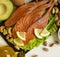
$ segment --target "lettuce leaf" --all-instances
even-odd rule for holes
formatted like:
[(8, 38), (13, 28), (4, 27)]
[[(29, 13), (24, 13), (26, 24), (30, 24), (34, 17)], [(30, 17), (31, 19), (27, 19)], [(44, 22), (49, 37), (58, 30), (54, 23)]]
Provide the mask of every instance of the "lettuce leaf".
[(28, 45), (24, 46), (24, 48), (22, 49), (26, 50), (30, 50), (34, 48), (34, 47), (38, 47), (40, 44), (41, 43), (45, 40), (45, 38), (41, 39), (39, 39), (35, 37), (34, 39), (30, 41)]
[(41, 43), (45, 41), (46, 39), (57, 31), (57, 26), (55, 24), (54, 19), (55, 21), (55, 16), (54, 16), (51, 14), (49, 18), (49, 22), (47, 26), (46, 25), (46, 29), (50, 32), (50, 35), (42, 38), (43, 39), (37, 39), (39, 38), (35, 37), (31, 40), (30, 41), (28, 44), (29, 45), (25, 45), (24, 47), (22, 47), (26, 52), (26, 50), (30, 50), (34, 48), (34, 47), (38, 47)]

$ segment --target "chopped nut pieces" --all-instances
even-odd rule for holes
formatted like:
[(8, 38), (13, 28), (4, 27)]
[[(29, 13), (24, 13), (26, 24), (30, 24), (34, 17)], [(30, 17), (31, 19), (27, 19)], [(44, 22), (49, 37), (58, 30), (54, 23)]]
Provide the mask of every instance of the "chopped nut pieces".
[(52, 43), (48, 46), (51, 47), (55, 44), (53, 43)]
[(47, 52), (48, 50), (48, 48), (43, 48), (41, 49)]
[(38, 57), (38, 55), (34, 55), (31, 57)]
[(47, 46), (47, 42), (45, 40), (43, 43), (44, 46)]

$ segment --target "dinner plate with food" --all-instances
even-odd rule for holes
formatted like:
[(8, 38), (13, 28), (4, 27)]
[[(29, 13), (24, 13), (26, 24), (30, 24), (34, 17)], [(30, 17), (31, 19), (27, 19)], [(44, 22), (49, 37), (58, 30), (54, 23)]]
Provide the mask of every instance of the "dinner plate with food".
[(60, 0), (0, 0), (0, 57), (54, 57), (52, 56), (56, 57), (60, 57), (60, 53), (59, 55), (60, 51)]

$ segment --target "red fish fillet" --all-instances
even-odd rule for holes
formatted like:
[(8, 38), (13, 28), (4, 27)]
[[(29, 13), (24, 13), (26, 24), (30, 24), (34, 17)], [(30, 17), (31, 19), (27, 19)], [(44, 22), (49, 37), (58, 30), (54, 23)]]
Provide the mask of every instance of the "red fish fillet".
[[(16, 33), (17, 31), (22, 32), (20, 31), (25, 32), (26, 32), (29, 26), (31, 25), (37, 20), (42, 17), (43, 13), (43, 11), (47, 8), (51, 6), (52, 2), (52, 0), (51, 1), (49, 4), (43, 5), (38, 8), (30, 14), (27, 15), (23, 17), (19, 20), (17, 22), (13, 29), (13, 33), (12, 31), (14, 37), (15, 35), (16, 37)], [(16, 28), (17, 28), (17, 29), (16, 30)]]
[(49, 9), (45, 15), (40, 19), (29, 27), (26, 33), (26, 41), (23, 42), (26, 44), (31, 40), (33, 39), (35, 35), (34, 34), (34, 29), (36, 28), (41, 29), (45, 28), (48, 23), (48, 20), (52, 9), (56, 1), (54, 0), (54, 1)]
[(46, 3), (50, 1), (48, 0), (42, 0), (44, 1), (37, 2), (33, 2), (26, 5), (24, 5), (20, 7), (18, 9), (17, 8), (15, 12), (14, 10), (14, 12), (11, 17), (12, 18), (10, 18), (5, 22), (5, 26), (9, 27), (10, 26), (14, 25), (17, 21), (18, 20), (23, 16), (30, 13), (35, 9), (41, 5), (45, 4)]

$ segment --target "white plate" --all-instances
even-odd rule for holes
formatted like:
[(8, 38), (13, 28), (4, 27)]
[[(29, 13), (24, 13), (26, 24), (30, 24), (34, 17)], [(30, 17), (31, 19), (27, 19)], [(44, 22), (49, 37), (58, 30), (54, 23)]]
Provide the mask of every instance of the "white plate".
[(0, 46), (6, 46), (7, 44), (4, 39), (0, 36)]
[(46, 47), (44, 46), (42, 44), (38, 47), (36, 47), (30, 51), (24, 56), (26, 57), (32, 57), (34, 55), (38, 55), (38, 57), (60, 57), (60, 45), (56, 44), (55, 43), (53, 47), (49, 47), (48, 45), (51, 43), (52, 43), (56, 40), (58, 40), (59, 42), (57, 35), (57, 33), (54, 34), (54, 35), (50, 37), (46, 40), (48, 44), (47, 46), (45, 46), (48, 48), (48, 52), (42, 50), (42, 47)]

